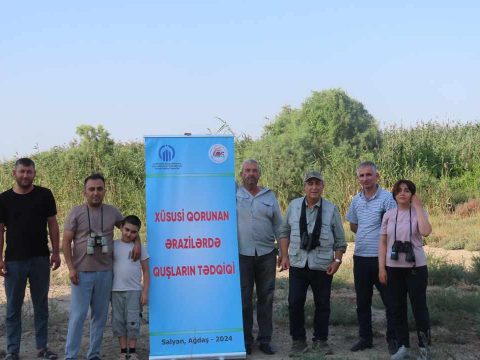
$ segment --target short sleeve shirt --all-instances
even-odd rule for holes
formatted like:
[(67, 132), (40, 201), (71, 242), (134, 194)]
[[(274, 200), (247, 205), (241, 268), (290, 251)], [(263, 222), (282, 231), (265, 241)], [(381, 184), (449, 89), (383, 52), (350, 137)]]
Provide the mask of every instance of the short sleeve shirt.
[(0, 223), (4, 224), (6, 228), (6, 245), (5, 259), (8, 261), (15, 261), (24, 260), (38, 256), (49, 256), (47, 223), (48, 225), (48, 218), (57, 214), (56, 204), (53, 194), (49, 189), (38, 186), (34, 186), (33, 190), (26, 194), (16, 194), (12, 188), (0, 194)]
[[(87, 207), (86, 203), (73, 208), (67, 218), (64, 225), (64, 230), (69, 231), (73, 231), (74, 235), (73, 243), (72, 256), (73, 265), (77, 271), (105, 271), (112, 270), (113, 258), (113, 238), (115, 225), (124, 219), (121, 213), (113, 206), (105, 204), (97, 208)], [(93, 235), (106, 236), (108, 248), (108, 253), (102, 253), (101, 246), (96, 246), (92, 255), (87, 254), (87, 240), (91, 234)]]
[[(426, 255), (423, 249), (423, 238), (419, 232), (417, 215), (416, 211), (413, 207), (411, 210), (411, 218), (409, 210), (398, 210), (398, 218), (397, 215), (397, 209), (392, 209), (386, 212), (383, 218), (380, 234), (387, 235), (387, 243), (386, 266), (391, 267), (416, 267), (425, 266), (427, 263)], [(412, 243), (415, 256), (415, 263), (405, 261), (405, 253), (398, 253), (398, 260), (390, 260), (391, 251), (395, 238), (399, 241)], [(410, 225), (412, 230), (412, 235), (410, 239)], [(395, 235), (395, 223), (396, 225), (396, 234)], [(424, 212), (425, 216), (429, 216)]]
[(348, 222), (359, 225), (355, 237), (355, 246), (354, 255), (366, 257), (378, 257), (378, 246), (381, 224), (383, 216), (387, 210), (396, 207), (396, 203), (392, 196), (391, 192), (378, 187), (376, 192), (372, 197), (367, 199), (362, 192), (358, 193), (353, 199), (348, 211), (346, 218)]
[(149, 257), (146, 247), (142, 245), (141, 250), (141, 257), (140, 261), (133, 261), (131, 254), (134, 244), (130, 242), (130, 243), (123, 242), (122, 240), (116, 240), (114, 243), (114, 254), (113, 277), (113, 282), (112, 291), (122, 291), (143, 290), (141, 261), (146, 261)]

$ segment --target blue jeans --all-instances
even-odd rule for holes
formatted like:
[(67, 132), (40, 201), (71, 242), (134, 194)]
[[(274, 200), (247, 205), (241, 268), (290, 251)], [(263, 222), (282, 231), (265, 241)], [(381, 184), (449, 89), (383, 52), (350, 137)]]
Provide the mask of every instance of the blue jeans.
[(34, 312), (34, 322), (36, 338), (36, 345), (37, 349), (42, 349), (47, 347), (48, 332), (48, 296), (50, 276), (50, 262), (48, 256), (42, 256), (20, 261), (6, 261), (7, 272), (4, 283), (7, 300), (6, 319), (7, 353), (19, 353), (22, 328), (21, 323), (22, 307), (24, 300), (26, 284), (28, 279), (30, 286), (30, 291)]
[(276, 255), (277, 251), (273, 250), (271, 253), (260, 256), (248, 256), (240, 255), (240, 272), (243, 316), (244, 338), (245, 344), (249, 345), (253, 343), (253, 292), (254, 284), (256, 285), (257, 303), (257, 321), (259, 329), (257, 340), (261, 343), (270, 343), (273, 330), (272, 319), (273, 305), (273, 301), (275, 286), (276, 264)]
[(67, 338), (65, 348), (66, 360), (77, 359), (82, 340), (83, 326), (89, 307), (91, 311), (90, 336), (90, 342), (87, 357), (89, 359), (96, 357), (100, 357), (100, 352), (104, 329), (107, 321), (113, 278), (112, 271), (100, 271), (96, 272), (79, 272), (79, 285), (71, 285), (71, 299), (69, 320)]

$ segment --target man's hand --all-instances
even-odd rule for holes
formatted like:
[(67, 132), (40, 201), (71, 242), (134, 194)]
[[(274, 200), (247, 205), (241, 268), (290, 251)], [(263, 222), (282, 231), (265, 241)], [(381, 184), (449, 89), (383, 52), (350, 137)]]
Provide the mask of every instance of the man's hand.
[(5, 276), (7, 275), (7, 270), (5, 262), (1, 259), (0, 260), (0, 276), (4, 277)]
[(289, 256), (287, 255), (283, 255), (280, 260), (280, 271), (287, 270), (290, 268)]
[(50, 267), (51, 267), (53, 271), (59, 268), (61, 264), (61, 259), (59, 253), (52, 253), (50, 260)]
[(69, 277), (72, 284), (77, 285), (79, 284), (79, 277), (77, 271), (74, 269), (70, 270), (69, 271)]
[(280, 268), (281, 265), (282, 257), (280, 253), (277, 257), (277, 262), (276, 260), (277, 266), (278, 267)]
[(139, 260), (141, 255), (141, 248), (140, 241), (135, 241), (134, 244), (134, 246), (132, 250), (132, 260), (135, 261)]
[(326, 274), (332, 276), (337, 272), (340, 266), (340, 263), (335, 261), (332, 261), (327, 268)]
[(385, 268), (381, 268), (380, 266), (379, 271), (379, 282), (384, 285), (387, 285), (387, 273)]
[(148, 304), (148, 292), (143, 291), (141, 297), (141, 305), (143, 306)]

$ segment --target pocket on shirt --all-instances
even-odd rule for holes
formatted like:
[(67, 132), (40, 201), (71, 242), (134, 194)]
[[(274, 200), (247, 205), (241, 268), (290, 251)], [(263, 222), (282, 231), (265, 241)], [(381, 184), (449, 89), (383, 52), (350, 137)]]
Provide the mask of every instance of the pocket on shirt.
[(322, 230), (319, 239), (321, 248), (322, 247), (333, 247), (334, 240), (333, 235), (329, 226), (324, 224), (322, 224)]
[(263, 200), (264, 201), (260, 201), (261, 207), (259, 210), (261, 211), (262, 215), (266, 215), (268, 218), (272, 218), (273, 216), (273, 203)]
[(315, 250), (316, 253), (314, 258), (314, 262), (318, 264), (323, 264), (330, 263), (333, 259), (333, 250), (331, 247), (325, 248), (327, 247), (317, 247)]

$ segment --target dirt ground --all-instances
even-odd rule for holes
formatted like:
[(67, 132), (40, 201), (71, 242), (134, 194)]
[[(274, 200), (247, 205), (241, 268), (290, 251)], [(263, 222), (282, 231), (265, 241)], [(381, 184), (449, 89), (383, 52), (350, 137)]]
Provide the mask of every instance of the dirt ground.
[[(353, 354), (348, 349), (357, 339), (357, 326), (330, 326), (329, 344), (335, 353), (326, 359), (389, 359), (385, 339), (385, 326), (384, 311), (373, 309), (374, 337), (374, 348)], [(70, 289), (67, 283), (67, 270), (63, 264), (58, 273), (53, 276), (55, 284), (63, 283), (63, 285), (55, 285), (51, 287), (50, 296), (50, 323), (49, 344), (50, 348), (58, 352), (62, 359), (66, 337), (67, 327)], [(435, 327), (432, 330), (433, 343), (432, 358), (441, 360), (456, 359), (461, 360), (480, 359), (480, 338), (473, 332), (462, 341), (449, 341), (451, 335), (445, 328)], [(265, 355), (255, 348), (253, 354), (247, 358), (257, 360), (273, 360), (288, 359), (288, 353), (291, 343), (288, 331), (288, 324), (275, 322), (274, 334), (272, 344), (277, 353), (272, 356)], [(36, 355), (33, 325), (33, 309), (27, 293), (23, 313), (23, 326), (21, 352), (21, 359), (35, 359)], [(437, 256), (444, 256), (450, 261), (469, 265), (473, 256), (480, 254), (461, 250), (450, 251), (433, 248), (426, 248), (428, 253)], [(117, 341), (112, 335), (112, 330), (109, 322), (105, 331), (102, 349), (102, 360), (117, 360), (119, 351)], [(148, 359), (149, 347), (148, 326), (146, 322), (142, 326), (141, 337), (136, 347), (141, 359)], [(353, 308), (355, 295), (353, 290), (342, 289), (338, 290), (333, 289), (332, 294), (332, 303), (337, 296), (351, 298)], [(0, 324), (0, 359), (5, 357), (5, 324), (3, 320)], [(277, 288), (275, 295), (275, 307), (286, 301), (287, 289)], [(88, 321), (86, 321), (80, 359), (84, 359), (88, 343)], [(5, 296), (4, 291), (0, 291), (0, 313), (3, 319), (5, 312)], [(351, 261), (352, 255), (352, 246), (345, 256), (345, 262)], [(411, 336), (412, 352), (415, 352), (415, 335), (412, 331)], [(277, 279), (288, 278), (288, 273), (277, 273)], [(303, 358), (314, 359), (322, 358), (313, 354)], [(143, 312), (148, 318), (148, 307)], [(307, 332), (311, 335), (311, 328)]]

